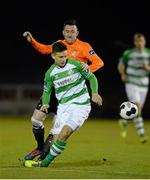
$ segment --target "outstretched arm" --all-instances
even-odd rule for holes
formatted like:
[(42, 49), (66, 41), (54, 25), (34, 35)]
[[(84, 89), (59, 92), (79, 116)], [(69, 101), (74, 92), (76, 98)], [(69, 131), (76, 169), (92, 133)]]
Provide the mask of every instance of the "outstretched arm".
[(26, 39), (35, 49), (36, 50), (42, 54), (50, 54), (52, 50), (52, 46), (50, 45), (45, 45), (38, 42), (33, 38), (32, 34), (28, 31), (27, 31), (23, 33), (23, 35)]

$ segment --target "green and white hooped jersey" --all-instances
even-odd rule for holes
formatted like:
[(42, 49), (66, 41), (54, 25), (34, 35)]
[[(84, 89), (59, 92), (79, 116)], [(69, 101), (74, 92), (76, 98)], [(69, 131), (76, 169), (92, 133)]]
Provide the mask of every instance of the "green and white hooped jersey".
[(82, 105), (83, 104), (89, 104), (90, 102), (90, 98), (87, 87), (85, 83), (85, 79), (88, 79), (92, 73), (89, 70), (85, 71), (82, 68), (82, 63), (74, 60), (68, 59), (66, 64), (64, 67), (60, 67), (55, 64), (52, 65), (48, 70), (45, 75), (44, 86), (44, 92), (48, 93), (47, 94), (51, 93), (51, 90), (54, 85), (56, 97), (58, 99), (58, 103), (60, 104), (69, 103), (73, 103)]
[(144, 69), (144, 65), (150, 65), (150, 49), (145, 48), (143, 52), (136, 51), (138, 50), (134, 48), (133, 49), (129, 49), (124, 52), (122, 57), (119, 62), (125, 64), (126, 68), (126, 72), (128, 77), (128, 81), (127, 83), (133, 84), (139, 86), (139, 87), (143, 87), (148, 88), (149, 82), (149, 72)]

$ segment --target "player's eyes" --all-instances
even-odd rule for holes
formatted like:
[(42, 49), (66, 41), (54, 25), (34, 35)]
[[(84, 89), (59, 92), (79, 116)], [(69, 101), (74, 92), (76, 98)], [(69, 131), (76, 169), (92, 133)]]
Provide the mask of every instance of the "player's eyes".
[(62, 58), (60, 59), (65, 58), (68, 56), (59, 56), (59, 58)]
[(67, 30), (64, 32), (69, 33), (69, 32), (73, 34), (75, 33), (75, 31), (71, 31)]

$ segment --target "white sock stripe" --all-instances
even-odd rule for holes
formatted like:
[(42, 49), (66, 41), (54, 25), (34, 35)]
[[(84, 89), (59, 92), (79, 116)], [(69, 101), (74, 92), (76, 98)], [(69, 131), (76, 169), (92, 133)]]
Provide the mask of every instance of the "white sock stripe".
[(51, 155), (55, 156), (59, 155), (58, 154), (54, 152), (52, 148), (50, 150)]
[(137, 117), (139, 118), (135, 118), (134, 121), (136, 123), (143, 122), (143, 118), (141, 117)]
[(136, 128), (143, 128), (143, 124), (144, 126), (143, 122), (139, 123), (136, 123)]
[(139, 129), (137, 132), (138, 135), (142, 135), (145, 134), (145, 130), (142, 128), (143, 129)]
[(135, 118), (134, 123), (135, 121), (135, 127), (138, 128), (143, 128), (144, 123), (143, 122), (143, 118), (141, 117), (137, 117), (139, 118)]
[(52, 145), (55, 150), (59, 153), (63, 152), (62, 151), (62, 150), (58, 148), (54, 143), (53, 145)]

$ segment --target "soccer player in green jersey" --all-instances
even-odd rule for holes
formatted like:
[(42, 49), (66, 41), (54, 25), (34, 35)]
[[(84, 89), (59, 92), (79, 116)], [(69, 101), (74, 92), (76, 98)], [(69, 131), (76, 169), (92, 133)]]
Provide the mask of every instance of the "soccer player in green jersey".
[(52, 53), (51, 55), (54, 60), (54, 64), (49, 68), (45, 75), (44, 84), (44, 88), (42, 98), (42, 104), (41, 111), (47, 112), (49, 107), (49, 103), (51, 96), (52, 87), (56, 88), (55, 89), (56, 98), (58, 99), (57, 116), (53, 127), (52, 128), (52, 133), (53, 131), (55, 141), (50, 148), (50, 152), (43, 161), (39, 162), (34, 161), (30, 160), (25, 161), (25, 167), (46, 167), (64, 150), (66, 146), (67, 140), (73, 132), (77, 130), (82, 126), (84, 122), (88, 117), (91, 110), (90, 98), (88, 90), (86, 85), (85, 80), (89, 80), (92, 94), (91, 100), (101, 107), (102, 103), (102, 99), (98, 92), (98, 84), (97, 79), (93, 73), (91, 73), (89, 69), (83, 70), (81, 62), (72, 60), (73, 59), (67, 59), (67, 49), (66, 45), (62, 42), (55, 42), (52, 47)]
[[(145, 47), (146, 43), (146, 40), (144, 35), (140, 33), (136, 33), (134, 36), (134, 43), (135, 47), (131, 49), (126, 50), (121, 58), (118, 64), (118, 70), (121, 76), (121, 80), (125, 83), (125, 87), (126, 93), (128, 100), (133, 102), (137, 104), (139, 112), (138, 116), (134, 119), (134, 122), (137, 129), (137, 133), (140, 139), (140, 142), (143, 143), (147, 141), (148, 139), (145, 135), (144, 123), (143, 120), (142, 113), (142, 109), (144, 105), (148, 91), (149, 82), (150, 64), (150, 49), (149, 49)], [(118, 121), (120, 125), (122, 130), (121, 134), (123, 138), (125, 138), (127, 134), (127, 129), (128, 121), (123, 119)]]

